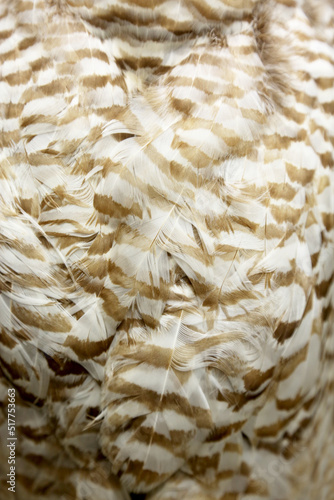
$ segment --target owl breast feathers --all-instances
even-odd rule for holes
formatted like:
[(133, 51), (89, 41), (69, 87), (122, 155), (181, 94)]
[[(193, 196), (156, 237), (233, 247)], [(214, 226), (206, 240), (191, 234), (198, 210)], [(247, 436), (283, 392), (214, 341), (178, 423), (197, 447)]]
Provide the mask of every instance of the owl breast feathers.
[(14, 498), (9, 486), (9, 389), (15, 390), (15, 497), (19, 500), (179, 500), (330, 500), (334, 498), (334, 9), (333, 0), (0, 0), (0, 434), (0, 497), (5, 500)]

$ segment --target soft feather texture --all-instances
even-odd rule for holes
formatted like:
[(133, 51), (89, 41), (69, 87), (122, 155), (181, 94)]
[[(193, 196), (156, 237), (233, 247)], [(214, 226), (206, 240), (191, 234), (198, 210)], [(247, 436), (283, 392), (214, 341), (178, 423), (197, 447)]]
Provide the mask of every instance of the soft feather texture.
[(16, 495), (19, 500), (63, 499), (126, 500), (134, 493), (144, 493), (148, 500), (256, 500), (329, 500), (334, 494), (333, 391), (334, 307), (334, 10), (331, 0), (162, 0), (150, 2), (141, 0), (0, 0), (0, 111), (1, 115), (0, 190), (0, 366), (1, 498), (11, 498), (7, 488), (7, 388), (16, 388)]

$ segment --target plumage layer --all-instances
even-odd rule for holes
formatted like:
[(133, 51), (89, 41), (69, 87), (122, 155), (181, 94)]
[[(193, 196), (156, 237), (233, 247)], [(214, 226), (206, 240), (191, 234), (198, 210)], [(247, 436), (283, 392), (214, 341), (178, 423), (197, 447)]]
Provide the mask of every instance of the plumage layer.
[[(159, 1), (149, 6), (143, 1), (1, 1), (0, 106), (2, 120), (0, 184), (0, 298), (1, 436), (6, 436), (8, 386), (17, 389), (17, 498), (123, 499), (131, 492), (148, 492), (148, 499), (329, 499), (333, 493), (333, 360), (334, 116), (333, 8), (330, 1)], [(7, 494), (6, 480), (1, 480), (3, 495)]]

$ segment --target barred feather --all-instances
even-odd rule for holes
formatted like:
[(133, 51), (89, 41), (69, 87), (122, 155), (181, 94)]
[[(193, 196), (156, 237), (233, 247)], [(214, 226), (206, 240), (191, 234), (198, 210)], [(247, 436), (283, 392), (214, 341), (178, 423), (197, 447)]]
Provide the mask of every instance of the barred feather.
[(19, 500), (65, 499), (124, 500), (140, 492), (149, 500), (251, 500), (258, 498), (273, 500), (329, 500), (334, 494), (333, 392), (334, 316), (334, 12), (332, 0), (162, 0), (151, 2), (140, 0), (0, 0), (0, 405), (0, 497), (7, 500), (7, 423), (8, 387), (16, 388), (16, 495)]

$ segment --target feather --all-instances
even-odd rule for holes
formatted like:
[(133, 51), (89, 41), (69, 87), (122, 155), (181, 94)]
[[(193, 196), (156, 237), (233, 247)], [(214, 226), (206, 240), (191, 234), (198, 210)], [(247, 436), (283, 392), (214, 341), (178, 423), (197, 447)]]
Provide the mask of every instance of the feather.
[[(193, 0), (143, 1), (1, 0), (0, 9), (0, 477), (8, 477), (8, 419), (15, 398), (16, 431), (15, 496), (29, 500), (81, 499), (86, 498), (127, 500), (136, 492), (149, 500), (178, 499), (330, 499), (333, 491), (333, 278), (334, 274), (333, 63), (333, 6), (331, 0), (269, 1)], [(7, 480), (0, 479), (1, 498), (9, 495)]]
[[(158, 330), (151, 331), (146, 341), (136, 342), (136, 347), (134, 351), (127, 346), (124, 359), (124, 348), (121, 343), (118, 348), (114, 347), (115, 356), (107, 365), (108, 378), (112, 381), (109, 390), (104, 396), (102, 403), (106, 410), (102, 428), (101, 443), (105, 453), (112, 459), (115, 473), (122, 469), (125, 484), (132, 489), (137, 489), (131, 470), (131, 462), (140, 461), (140, 471), (137, 480), (139, 488), (146, 487), (148, 472), (154, 469), (160, 480), (172, 475), (182, 464), (186, 455), (186, 450), (197, 436), (197, 427), (209, 427), (205, 417), (208, 412), (208, 405), (205, 395), (201, 392), (195, 377), (183, 382), (181, 375), (176, 372), (173, 367), (174, 352), (181, 336), (183, 312), (181, 311), (164, 319), (165, 325)], [(169, 453), (164, 452), (170, 447), (178, 458), (171, 462)], [(119, 389), (127, 391), (126, 386), (131, 391), (126, 399), (118, 393)], [(150, 410), (152, 394), (156, 394), (155, 398), (154, 411)], [(147, 357), (147, 352), (156, 353), (151, 362)], [(147, 374), (153, 367), (156, 374), (154, 378)], [(178, 431), (185, 428), (184, 436), (181, 440)], [(111, 442), (108, 435), (111, 430), (115, 437)], [(125, 433), (121, 429), (126, 425), (127, 429)], [(195, 414), (200, 412), (202, 418)], [(131, 423), (127, 424), (130, 415)], [(140, 386), (136, 383), (141, 380)]]

